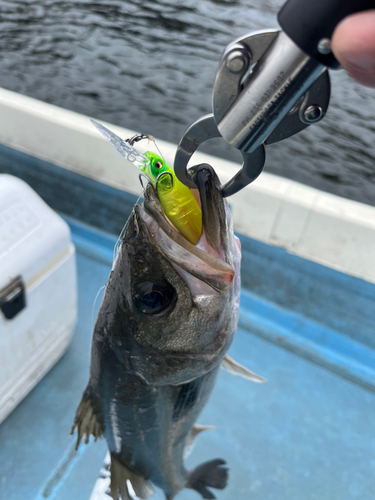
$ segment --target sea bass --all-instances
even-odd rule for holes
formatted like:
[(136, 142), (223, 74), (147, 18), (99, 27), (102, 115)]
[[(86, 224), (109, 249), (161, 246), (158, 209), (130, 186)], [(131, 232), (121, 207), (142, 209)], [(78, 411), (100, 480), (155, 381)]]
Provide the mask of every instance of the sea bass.
[(226, 355), (234, 336), (238, 319), (240, 288), (240, 244), (234, 234), (227, 204), (220, 194), (220, 182), (210, 165), (203, 164), (191, 169), (200, 194), (202, 214), (202, 236), (195, 247), (172, 227), (166, 218), (155, 190), (151, 184), (146, 187), (142, 204), (135, 206), (114, 261), (94, 328), (92, 343), (90, 378), (77, 411), (72, 431), (78, 430), (77, 448), (84, 435), (87, 443), (90, 433), (96, 438), (103, 435), (107, 441), (111, 456), (111, 495), (115, 500), (131, 498), (128, 488), (129, 481), (137, 496), (145, 500), (154, 493), (153, 486), (161, 488), (169, 500), (184, 488), (195, 489), (205, 499), (215, 498), (210, 488), (224, 489), (228, 472), (223, 459), (215, 459), (200, 465), (190, 472), (185, 468), (183, 459), (194, 438), (205, 427), (194, 425), (213, 389), (221, 363), (231, 371), (259, 382), (264, 380), (237, 364)]

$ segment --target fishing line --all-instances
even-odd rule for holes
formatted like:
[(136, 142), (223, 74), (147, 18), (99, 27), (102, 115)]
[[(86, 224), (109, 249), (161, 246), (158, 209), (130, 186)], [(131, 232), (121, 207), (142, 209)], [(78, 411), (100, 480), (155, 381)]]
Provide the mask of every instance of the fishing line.
[(94, 325), (94, 309), (95, 311), (96, 302), (99, 296), (100, 292), (104, 289), (106, 285), (103, 285), (98, 291), (95, 298), (92, 308), (92, 324), (91, 328), (93, 331)]
[(147, 138), (149, 142), (153, 142), (157, 151), (158, 152), (160, 157), (166, 162), (166, 161), (158, 146), (154, 137), (152, 136), (148, 136), (145, 138)]
[(164, 161), (165, 162), (166, 162), (165, 159), (158, 146), (155, 139), (153, 141), (157, 150), (159, 154), (162, 158)]
[(137, 140), (148, 139), (149, 142), (153, 142), (157, 151), (158, 152), (160, 157), (166, 162), (166, 161), (158, 146), (154, 137), (150, 135), (139, 134), (141, 135), (139, 136), (145, 136)]
[(153, 142), (157, 151), (158, 152), (160, 157), (166, 162), (166, 161), (158, 146), (154, 137), (150, 135), (142, 134), (135, 134), (134, 136), (130, 138), (125, 140), (125, 142), (127, 142), (133, 147), (135, 142), (138, 142), (142, 140), (147, 139), (148, 143)]
[[(132, 211), (125, 223), (117, 239), (114, 247), (113, 252), (112, 265), (116, 257), (119, 245), (121, 241), (128, 226), (130, 220), (133, 214), (133, 211)], [(142, 198), (144, 190), (143, 190), (136, 201), (135, 205), (137, 205), (140, 199)]]

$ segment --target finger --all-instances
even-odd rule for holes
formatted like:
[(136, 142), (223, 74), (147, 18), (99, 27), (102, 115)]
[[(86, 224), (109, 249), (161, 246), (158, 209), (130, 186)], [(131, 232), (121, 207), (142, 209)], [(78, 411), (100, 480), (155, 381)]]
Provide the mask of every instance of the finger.
[(346, 18), (338, 25), (333, 34), (332, 41), (332, 50), (335, 56), (342, 66), (352, 77), (365, 86), (375, 87), (375, 10), (372, 10), (352, 15)]

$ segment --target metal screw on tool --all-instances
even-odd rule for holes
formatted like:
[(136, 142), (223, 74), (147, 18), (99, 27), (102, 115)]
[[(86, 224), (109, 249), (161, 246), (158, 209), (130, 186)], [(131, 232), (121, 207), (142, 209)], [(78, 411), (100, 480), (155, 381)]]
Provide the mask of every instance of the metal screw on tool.
[(226, 64), (227, 69), (232, 73), (236, 74), (242, 72), (245, 67), (247, 63), (247, 61), (245, 55), (239, 50), (235, 49), (227, 55)]
[(323, 112), (322, 108), (320, 106), (314, 105), (310, 105), (304, 110), (303, 115), (303, 120), (304, 122), (309, 124), (314, 123), (318, 121), (322, 118)]
[(324, 38), (320, 40), (317, 47), (318, 48), (318, 52), (323, 55), (327, 55), (331, 53), (331, 40), (327, 38)]

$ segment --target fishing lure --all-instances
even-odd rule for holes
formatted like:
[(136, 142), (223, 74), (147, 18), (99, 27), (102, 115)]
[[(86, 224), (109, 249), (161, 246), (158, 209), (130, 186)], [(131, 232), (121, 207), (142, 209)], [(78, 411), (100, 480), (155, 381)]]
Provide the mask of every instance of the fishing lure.
[(98, 122), (90, 120), (98, 130), (119, 152), (124, 157), (140, 169), (143, 174), (147, 177), (155, 189), (159, 198), (162, 207), (166, 216), (175, 227), (186, 239), (194, 245), (197, 244), (202, 232), (202, 214), (199, 206), (190, 189), (180, 182), (173, 171), (161, 157), (152, 152), (147, 152), (143, 155), (136, 150), (131, 144), (145, 138), (149, 138), (149, 136), (141, 135), (133, 137), (127, 141), (125, 141)]

